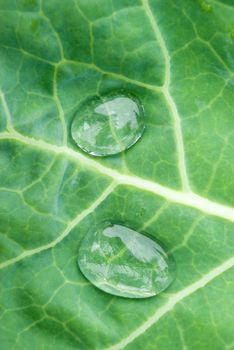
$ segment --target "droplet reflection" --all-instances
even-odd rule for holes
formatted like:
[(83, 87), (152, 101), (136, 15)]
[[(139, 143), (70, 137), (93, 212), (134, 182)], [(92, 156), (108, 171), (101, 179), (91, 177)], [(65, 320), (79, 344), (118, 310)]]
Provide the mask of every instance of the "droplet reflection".
[(96, 156), (106, 156), (119, 153), (127, 149), (137, 142), (142, 135), (144, 130), (144, 114), (142, 106), (136, 98), (127, 94), (117, 94), (113, 95), (108, 95), (104, 97), (95, 96), (90, 100), (81, 105), (74, 118), (71, 129), (72, 138), (81, 149), (90, 154)]
[(108, 222), (104, 222), (93, 231), (89, 232), (84, 239), (79, 250), (78, 264), (82, 272), (90, 282), (100, 289), (111, 294), (131, 298), (146, 298), (158, 294), (168, 287), (174, 278), (175, 266), (174, 260), (158, 242), (134, 230), (119, 224), (112, 224)]

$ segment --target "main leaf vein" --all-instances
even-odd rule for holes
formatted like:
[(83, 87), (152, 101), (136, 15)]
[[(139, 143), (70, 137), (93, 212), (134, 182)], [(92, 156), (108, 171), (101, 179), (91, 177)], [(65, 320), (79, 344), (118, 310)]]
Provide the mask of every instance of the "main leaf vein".
[(37, 148), (41, 150), (59, 155), (61, 154), (80, 162), (102, 174), (111, 178), (117, 183), (115, 184), (132, 186), (155, 194), (164, 198), (171, 202), (179, 203), (179, 204), (191, 207), (207, 214), (223, 218), (232, 222), (234, 222), (234, 208), (209, 200), (192, 192), (188, 192), (178, 191), (162, 185), (158, 183), (132, 175), (126, 175), (101, 164), (97, 161), (90, 157), (88, 157), (82, 153), (77, 152), (66, 146), (59, 146), (48, 143), (42, 140), (37, 140), (20, 134), (16, 132), (13, 133), (3, 132), (0, 135), (0, 140), (10, 140), (20, 142), (26, 145)]

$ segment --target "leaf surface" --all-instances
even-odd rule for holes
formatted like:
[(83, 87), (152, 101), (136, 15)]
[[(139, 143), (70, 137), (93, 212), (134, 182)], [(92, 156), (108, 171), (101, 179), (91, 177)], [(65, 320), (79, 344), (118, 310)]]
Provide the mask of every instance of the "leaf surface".
[[(233, 131), (234, 89), (234, 10), (233, 1), (167, 0), (88, 0), (47, 1), (39, 0), (0, 0), (0, 278), (0, 341), (3, 349), (91, 350), (118, 349), (179, 350), (186, 349), (213, 350), (234, 349), (233, 319), (234, 259), (234, 135)], [(123, 222), (140, 232), (144, 231), (164, 243), (173, 254), (177, 265), (176, 281), (163, 293), (156, 297), (143, 300), (124, 299), (103, 293), (88, 282), (77, 268), (78, 249), (82, 239), (90, 229), (101, 221), (110, 220)], [(72, 140), (70, 130), (72, 118), (83, 100), (97, 93), (101, 94), (124, 89), (137, 96), (144, 105), (146, 130), (142, 138), (136, 145), (120, 155), (106, 158), (92, 158), (78, 149)]]

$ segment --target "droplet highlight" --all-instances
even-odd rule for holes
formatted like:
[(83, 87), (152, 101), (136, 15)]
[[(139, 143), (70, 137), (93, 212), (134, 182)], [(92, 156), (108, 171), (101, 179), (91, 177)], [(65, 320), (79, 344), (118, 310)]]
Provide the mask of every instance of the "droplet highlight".
[(95, 96), (82, 104), (74, 117), (71, 128), (71, 134), (74, 141), (83, 151), (95, 156), (107, 156), (119, 153), (129, 148), (141, 138), (145, 127), (144, 120), (144, 110), (138, 99), (129, 94), (118, 93), (109, 95), (103, 97)]
[(94, 285), (100, 289), (110, 294), (130, 298), (145, 298), (155, 296), (167, 288), (173, 280), (175, 275), (175, 262), (172, 256), (166, 252), (162, 245), (151, 238), (121, 224), (104, 222), (95, 230), (88, 233), (83, 240), (79, 249), (78, 264), (81, 271), (86, 278)]

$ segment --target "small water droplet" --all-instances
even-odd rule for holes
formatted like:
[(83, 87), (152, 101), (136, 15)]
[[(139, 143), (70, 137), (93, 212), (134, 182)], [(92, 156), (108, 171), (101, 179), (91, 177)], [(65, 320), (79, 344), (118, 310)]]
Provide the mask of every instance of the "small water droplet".
[(114, 95), (109, 95), (102, 97), (96, 95), (81, 105), (73, 120), (71, 130), (72, 137), (76, 143), (81, 149), (90, 154), (96, 156), (106, 156), (119, 153), (127, 149), (137, 142), (142, 135), (144, 130), (144, 113), (143, 108), (136, 98), (129, 94), (118, 93)]
[(209, 3), (205, 2), (207, 1), (199, 0), (200, 4), (201, 7), (203, 11), (208, 12), (212, 12), (212, 7)]
[(153, 239), (125, 226), (108, 222), (103, 222), (97, 229), (88, 233), (82, 242), (79, 251), (78, 264), (81, 271), (90, 282), (100, 289), (111, 294), (131, 298), (147, 298), (158, 294), (164, 290), (170, 285), (174, 278), (175, 272), (175, 262), (171, 255), (168, 254), (162, 246)]

